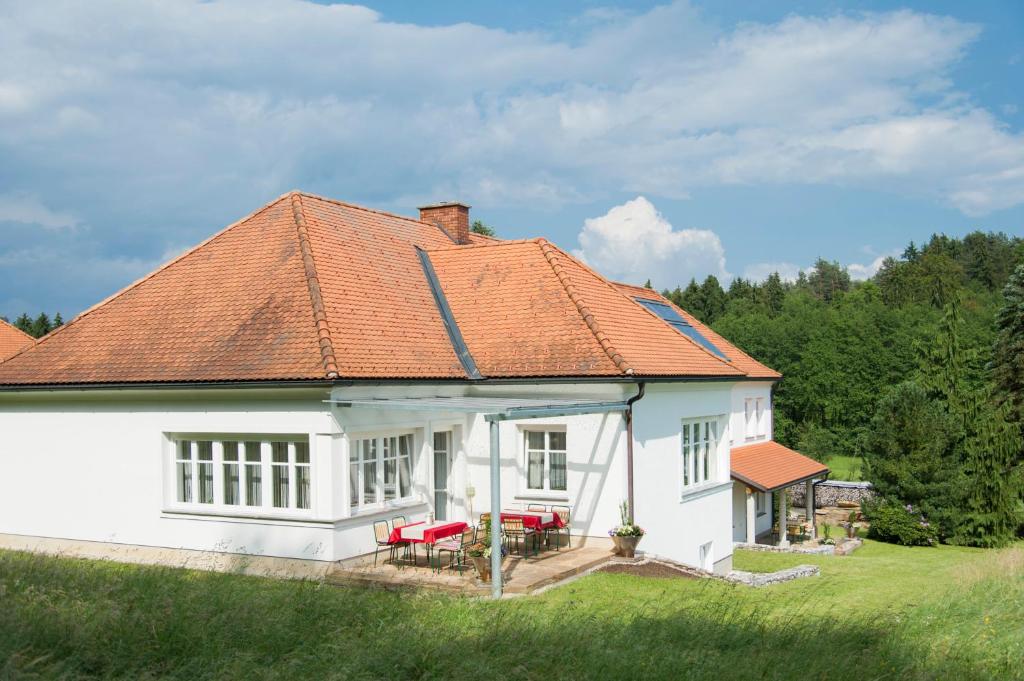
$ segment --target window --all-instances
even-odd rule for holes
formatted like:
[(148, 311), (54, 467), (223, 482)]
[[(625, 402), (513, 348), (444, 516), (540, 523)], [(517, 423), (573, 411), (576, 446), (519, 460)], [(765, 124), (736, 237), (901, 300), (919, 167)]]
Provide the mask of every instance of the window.
[[(246, 507), (250, 509), (264, 508), (269, 500), (269, 510), (311, 510), (311, 466), (308, 441), (295, 438), (281, 439), (240, 439), (201, 440), (183, 439), (174, 441), (175, 498), (178, 503), (214, 507)], [(264, 479), (271, 480), (271, 489), (264, 495)]]
[(354, 513), (364, 507), (387, 502), (410, 499), (412, 495), (412, 468), (413, 434), (354, 439), (349, 468), (350, 509)]
[(703, 485), (714, 480), (716, 473), (717, 429), (717, 420), (711, 419), (683, 421), (682, 427), (681, 468), (681, 478), (683, 489), (691, 488)]
[(767, 419), (765, 411), (765, 397), (745, 398), (745, 438), (748, 440), (763, 437), (767, 434)]
[(638, 303), (653, 313), (674, 329), (686, 336), (723, 360), (730, 361), (722, 351), (710, 341), (688, 321), (677, 312), (675, 308), (664, 302), (639, 297), (633, 299)]
[(755, 499), (756, 515), (761, 516), (766, 513), (766, 494), (758, 491), (754, 492)]
[(525, 438), (525, 454), (526, 486), (527, 490), (556, 491), (567, 491), (567, 466), (566, 433), (562, 431), (551, 431), (529, 430), (524, 432)]

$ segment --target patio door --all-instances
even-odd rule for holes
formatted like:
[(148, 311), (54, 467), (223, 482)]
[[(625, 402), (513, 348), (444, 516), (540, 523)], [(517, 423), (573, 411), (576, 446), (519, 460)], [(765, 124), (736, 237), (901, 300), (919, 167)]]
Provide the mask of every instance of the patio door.
[(451, 499), (450, 482), (452, 462), (452, 431), (447, 431), (434, 432), (433, 441), (433, 465), (434, 511), (436, 520), (449, 520)]

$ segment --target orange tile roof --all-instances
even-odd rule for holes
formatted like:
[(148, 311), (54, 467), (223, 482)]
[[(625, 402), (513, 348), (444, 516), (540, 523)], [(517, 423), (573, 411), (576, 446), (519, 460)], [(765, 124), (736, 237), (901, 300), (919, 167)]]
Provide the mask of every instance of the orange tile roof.
[(752, 358), (688, 312), (677, 306), (656, 291), (623, 283), (615, 282), (615, 286), (628, 296), (633, 297), (640, 297), (665, 303), (671, 306), (678, 312), (706, 338), (722, 351), (736, 367), (752, 378), (781, 378), (781, 374)]
[(578, 376), (584, 377), (669, 376), (741, 377), (764, 368), (729, 345), (727, 362), (675, 331), (632, 299), (633, 293), (611, 283), (545, 240), (504, 241), (473, 234), (469, 245), (458, 246), (440, 229), (424, 222), (294, 191), (273, 201), (84, 313), (0, 366), (0, 385), (354, 379), (467, 379), (416, 250), (427, 253), (455, 321), (482, 375), (487, 378)]
[(32, 344), (36, 339), (8, 323), (0, 319), (0, 362), (5, 360), (16, 354), (21, 350)]
[(731, 448), (731, 469), (732, 477), (762, 491), (770, 491), (814, 477), (826, 474), (829, 470), (827, 466), (783, 446), (773, 440), (761, 443)]

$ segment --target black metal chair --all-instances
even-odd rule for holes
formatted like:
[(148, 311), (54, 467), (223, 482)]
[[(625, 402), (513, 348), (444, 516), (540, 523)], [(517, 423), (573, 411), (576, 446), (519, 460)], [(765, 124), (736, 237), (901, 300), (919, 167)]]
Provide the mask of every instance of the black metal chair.
[(523, 543), (523, 549), (522, 554), (524, 558), (527, 556), (528, 548), (528, 540), (532, 539), (534, 544), (534, 555), (538, 555), (539, 552), (537, 532), (531, 528), (525, 528), (522, 518), (508, 518), (502, 520), (501, 527), (511, 553), (512, 548), (511, 544), (514, 539), (516, 549), (518, 550), (520, 539)]
[(556, 549), (557, 551), (561, 543), (559, 538), (563, 529), (567, 538), (567, 547), (571, 547), (571, 533), (570, 528), (571, 512), (570, 507), (553, 505), (551, 511), (559, 516), (564, 526), (563, 528), (551, 528), (547, 531), (556, 535)]
[(458, 538), (452, 537), (437, 543), (434, 546), (434, 550), (437, 556), (437, 572), (441, 573), (441, 552), (450, 552), (449, 569), (455, 564), (460, 574), (462, 573), (462, 566), (466, 560), (468, 548), (475, 543), (476, 537), (476, 529), (471, 526), (467, 526)]
[(385, 547), (389, 548), (390, 560), (394, 563), (394, 556), (397, 546), (389, 541), (390, 537), (390, 530), (387, 521), (381, 520), (373, 523), (373, 527), (376, 544), (374, 554), (374, 566), (376, 566), (377, 558), (380, 548)]

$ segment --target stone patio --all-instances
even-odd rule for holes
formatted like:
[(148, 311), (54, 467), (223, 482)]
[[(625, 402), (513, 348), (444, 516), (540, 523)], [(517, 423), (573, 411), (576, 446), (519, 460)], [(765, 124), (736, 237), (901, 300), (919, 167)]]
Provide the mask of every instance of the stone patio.
[[(447, 567), (447, 555), (440, 575), (427, 567), (425, 556), (420, 552), (417, 567), (401, 560), (394, 564), (382, 562), (388, 553), (382, 552), (375, 567), (372, 554), (338, 562), (328, 573), (325, 578), (328, 583), (398, 589), (407, 588), (418, 589), (422, 588), (466, 595), (486, 596), (490, 594), (490, 584), (480, 582), (476, 577), (472, 564), (464, 564), (462, 573)], [(525, 558), (513, 554), (506, 558), (503, 571), (505, 594), (527, 594), (583, 573), (612, 559), (611, 543), (597, 538), (579, 540), (582, 545), (575, 544), (578, 540), (574, 537), (574, 546), (541, 551), (539, 555)]]

